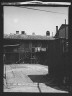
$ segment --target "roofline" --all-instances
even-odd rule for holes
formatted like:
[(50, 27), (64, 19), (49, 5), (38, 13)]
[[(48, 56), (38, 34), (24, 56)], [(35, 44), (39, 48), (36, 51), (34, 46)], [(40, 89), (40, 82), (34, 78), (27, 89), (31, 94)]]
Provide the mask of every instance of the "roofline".
[[(4, 35), (4, 39), (12, 39), (12, 40), (54, 40), (55, 39), (54, 37), (47, 37), (47, 36), (35, 35), (34, 37), (33, 35), (23, 35), (28, 37), (25, 38), (25, 37), (24, 38), (22, 34), (18, 34), (16, 35), (16, 34), (15, 35), (10, 35), (9, 33), (8, 35), (6, 34)], [(16, 37), (12, 37), (12, 36), (16, 36)], [(5, 36), (7, 36), (6, 38)], [(9, 36), (11, 36), (10, 38)], [(17, 36), (19, 36), (19, 38)], [(22, 36), (22, 37), (21, 36)], [(37, 36), (37, 37), (36, 37)]]
[(57, 38), (49, 39), (23, 39), (13, 38), (15, 39), (11, 38), (5, 38), (3, 39), (14, 40), (23, 40), (24, 42), (24, 40), (28, 41), (29, 40), (34, 41), (32, 40), (36, 41), (34, 40), (39, 41), (37, 40), (41, 41), (39, 40), (43, 41), (54, 40)]

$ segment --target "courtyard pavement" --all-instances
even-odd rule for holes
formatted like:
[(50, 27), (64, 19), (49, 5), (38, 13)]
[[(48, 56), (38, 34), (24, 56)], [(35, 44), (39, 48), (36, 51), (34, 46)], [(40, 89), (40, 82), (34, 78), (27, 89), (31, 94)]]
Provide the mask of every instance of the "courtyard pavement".
[(58, 90), (58, 89), (50, 87), (51, 86), (48, 86), (44, 83), (39, 82), (35, 82), (28, 76), (31, 75), (38, 75), (36, 76), (40, 75), (44, 75), (48, 74), (48, 66), (46, 66), (38, 64), (14, 64), (10, 65), (5, 65), (4, 68), (4, 77), (6, 73), (6, 78), (4, 78), (4, 86), (3, 91), (6, 92), (28, 92), (35, 93), (33, 92), (37, 93), (41, 93), (39, 92), (44, 93), (69, 93), (66, 91)]

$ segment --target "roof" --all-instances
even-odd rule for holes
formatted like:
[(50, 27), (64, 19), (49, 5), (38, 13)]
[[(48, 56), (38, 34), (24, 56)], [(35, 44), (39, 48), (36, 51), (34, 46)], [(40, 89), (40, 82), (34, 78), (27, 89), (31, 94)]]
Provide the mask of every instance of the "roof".
[(55, 37), (58, 37), (59, 35), (59, 31), (64, 28), (69, 26), (67, 25), (69, 24), (62, 24), (59, 29), (55, 35)]
[(54, 40), (55, 38), (47, 36), (35, 35), (29, 35), (17, 34), (7, 34), (9, 35), (6, 34), (5, 33), (3, 38), (6, 39), (12, 39), (25, 40)]
[(68, 24), (62, 24), (59, 29), (59, 30), (64, 28), (68, 26)]

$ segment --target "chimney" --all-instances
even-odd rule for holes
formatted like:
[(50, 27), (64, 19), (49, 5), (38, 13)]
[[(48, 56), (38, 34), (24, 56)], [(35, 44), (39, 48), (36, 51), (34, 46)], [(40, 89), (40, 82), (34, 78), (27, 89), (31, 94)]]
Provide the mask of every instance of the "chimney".
[(26, 35), (25, 31), (21, 31), (21, 34)]
[(32, 34), (33, 35), (35, 35), (34, 31)]
[(19, 34), (19, 31), (16, 31), (16, 34)]
[(46, 31), (46, 36), (50, 36), (50, 31)]
[(52, 33), (52, 38), (53, 36), (53, 31)]
[(58, 26), (56, 26), (56, 33), (58, 33)]

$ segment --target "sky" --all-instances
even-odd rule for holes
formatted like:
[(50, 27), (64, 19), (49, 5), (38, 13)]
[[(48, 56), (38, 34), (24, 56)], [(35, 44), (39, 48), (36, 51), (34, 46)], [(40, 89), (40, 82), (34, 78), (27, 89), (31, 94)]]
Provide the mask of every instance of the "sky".
[(25, 7), (24, 5), (24, 8), (20, 7), (10, 6), (4, 6), (4, 16), (3, 14), (4, 18), (4, 34), (16, 33), (16, 31), (20, 31), (19, 32), (21, 35), (21, 31), (25, 31), (27, 35), (32, 35), (32, 33), (35, 33), (37, 35), (46, 35), (46, 31), (50, 31), (50, 36), (52, 36), (52, 31), (53, 33), (53, 37), (56, 33), (56, 27), (57, 25), (59, 29), (61, 25), (61, 24), (65, 24), (65, 18), (66, 20), (66, 24), (68, 24), (68, 7), (46, 7), (34, 6), (35, 7), (28, 6)]

